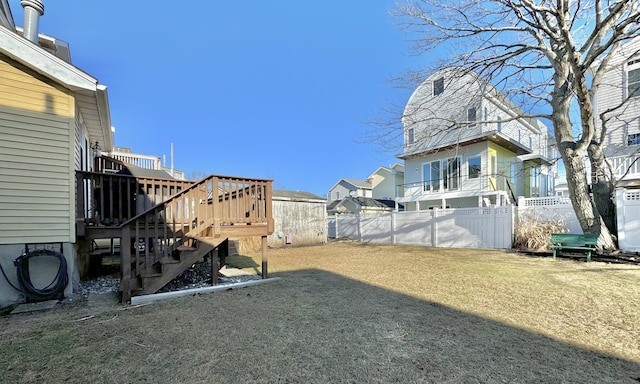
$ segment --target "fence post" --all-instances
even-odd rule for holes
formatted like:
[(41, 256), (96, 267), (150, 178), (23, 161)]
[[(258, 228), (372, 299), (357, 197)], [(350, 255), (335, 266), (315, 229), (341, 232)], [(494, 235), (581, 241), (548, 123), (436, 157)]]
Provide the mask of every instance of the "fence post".
[(437, 220), (438, 222), (438, 216), (437, 214), (438, 208), (433, 208), (430, 213), (432, 220), (433, 225), (432, 226), (432, 237), (431, 241), (433, 247), (437, 247), (438, 241), (437, 242), (438, 234), (438, 225)]
[(391, 224), (390, 222), (391, 229), (390, 227), (391, 233), (391, 244), (395, 244), (396, 242), (396, 224), (395, 226), (396, 214), (398, 212), (391, 212)]
[(496, 247), (497, 241), (497, 230), (496, 232), (497, 224), (496, 226), (497, 214), (496, 216), (497, 207), (495, 206), (490, 206), (491, 212), (490, 219), (490, 223), (489, 227), (492, 234), (492, 243), (490, 246), (491, 248), (499, 248), (497, 247)]
[(625, 206), (624, 195), (627, 189), (617, 189), (616, 192), (616, 201), (615, 199), (616, 209), (617, 224), (618, 234), (618, 243), (621, 249), (625, 245), (626, 241), (625, 237), (626, 233), (625, 222), (626, 221), (625, 214)]
[(339, 233), (339, 229), (338, 220), (340, 215), (337, 213), (334, 215), (335, 219), (335, 238), (338, 239), (340, 238)]

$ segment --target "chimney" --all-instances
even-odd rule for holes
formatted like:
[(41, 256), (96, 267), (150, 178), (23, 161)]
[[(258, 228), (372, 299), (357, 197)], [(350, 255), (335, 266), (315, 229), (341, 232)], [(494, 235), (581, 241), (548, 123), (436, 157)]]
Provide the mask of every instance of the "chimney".
[(21, 0), (21, 4), (24, 9), (24, 27), (23, 36), (27, 39), (37, 44), (38, 42), (38, 29), (39, 17), (44, 14), (44, 6), (42, 2), (38, 0)]

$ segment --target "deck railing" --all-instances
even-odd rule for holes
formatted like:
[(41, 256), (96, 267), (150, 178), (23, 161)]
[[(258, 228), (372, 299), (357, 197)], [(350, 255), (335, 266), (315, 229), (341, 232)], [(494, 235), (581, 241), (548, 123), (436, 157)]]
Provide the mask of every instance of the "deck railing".
[(137, 177), (119, 174), (78, 171), (76, 177), (77, 194), (76, 199), (76, 218), (80, 221), (91, 225), (110, 226), (119, 225), (189, 187), (193, 182), (180, 180)]
[(121, 245), (122, 287), (124, 295), (130, 295), (130, 280), (133, 276), (154, 273), (154, 269), (162, 259), (172, 257), (179, 247), (208, 236), (219, 237), (224, 227), (244, 227), (265, 226), (265, 236), (273, 231), (272, 204), (272, 184), (270, 180), (236, 178), (212, 175), (188, 187), (122, 224)]

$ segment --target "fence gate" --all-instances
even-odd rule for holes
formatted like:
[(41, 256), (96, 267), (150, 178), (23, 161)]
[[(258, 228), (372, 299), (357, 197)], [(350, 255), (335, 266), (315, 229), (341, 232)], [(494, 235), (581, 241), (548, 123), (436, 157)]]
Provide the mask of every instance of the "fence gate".
[(640, 252), (640, 190), (617, 189), (616, 192), (616, 202), (618, 234), (618, 245), (621, 250), (627, 252)]

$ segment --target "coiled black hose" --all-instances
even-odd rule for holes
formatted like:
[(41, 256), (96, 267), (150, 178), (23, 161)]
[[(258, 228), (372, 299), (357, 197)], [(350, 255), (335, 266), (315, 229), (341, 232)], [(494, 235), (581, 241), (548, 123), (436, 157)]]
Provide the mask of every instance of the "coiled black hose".
[[(13, 261), (17, 269), (17, 276), (19, 284), (21, 288), (14, 286), (7, 277), (0, 265), (0, 270), (9, 284), (15, 289), (22, 293), (31, 301), (42, 301), (55, 299), (64, 297), (64, 290), (68, 283), (67, 263), (65, 257), (60, 253), (55, 251), (42, 249), (44, 250), (35, 250), (20, 256)], [(34, 257), (56, 257), (59, 261), (59, 268), (57, 273), (52, 282), (45, 287), (40, 289), (34, 287), (31, 281), (28, 264), (30, 259)]]

